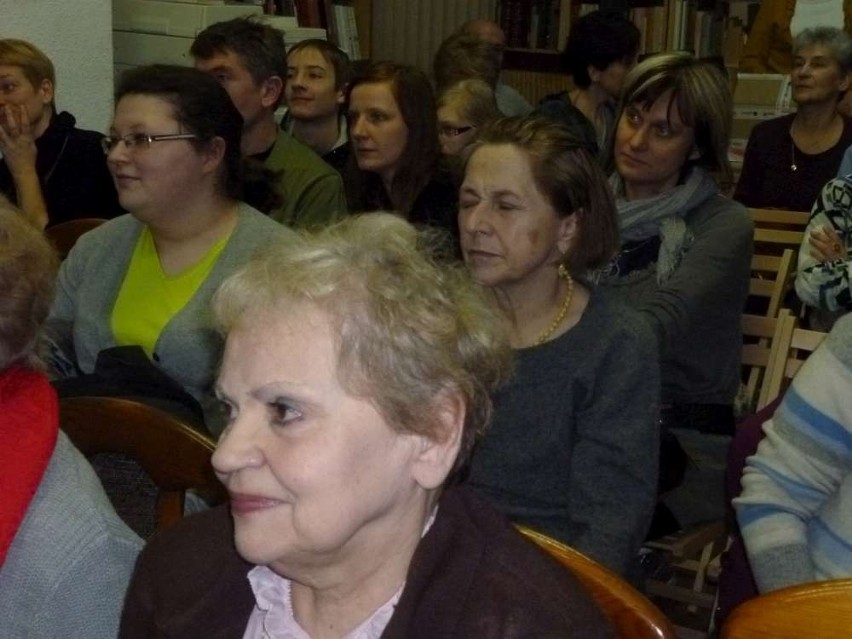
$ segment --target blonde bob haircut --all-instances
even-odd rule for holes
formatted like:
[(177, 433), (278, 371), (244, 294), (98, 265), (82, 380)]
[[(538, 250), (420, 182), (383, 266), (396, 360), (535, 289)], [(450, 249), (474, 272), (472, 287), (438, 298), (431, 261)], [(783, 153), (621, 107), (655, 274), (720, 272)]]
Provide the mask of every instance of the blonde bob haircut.
[(34, 89), (40, 87), (44, 80), (48, 80), (55, 89), (56, 81), (54, 65), (48, 57), (36, 46), (26, 41), (15, 39), (0, 39), (0, 65), (19, 67)]
[(466, 406), (462, 439), (456, 470), (466, 461), (477, 435), (483, 433), (491, 416), (491, 395), (508, 375), (511, 353), (506, 334), (483, 290), (473, 282), (462, 265), (440, 260), (440, 243), (426, 231), (419, 231), (395, 214), (373, 213), (349, 217), (315, 233), (294, 234), (266, 251), (224, 282), (214, 297), (213, 308), (218, 328), (225, 336), (248, 310), (263, 309), (286, 316), (291, 305), (308, 302), (317, 306), (329, 315), (339, 357), (338, 373), (341, 386), (353, 395), (370, 398), (389, 425), (397, 431), (425, 435), (439, 440), (443, 436), (437, 416), (436, 401), (448, 392), (460, 398)]
[(577, 232), (571, 247), (564, 256), (563, 263), (572, 274), (582, 277), (587, 271), (604, 266), (612, 259), (619, 247), (618, 224), (614, 200), (605, 175), (595, 160), (585, 149), (582, 142), (569, 129), (546, 117), (533, 115), (525, 118), (509, 117), (495, 120), (481, 132), (472, 152), (486, 145), (511, 145), (523, 151), (530, 160), (533, 177), (539, 190), (543, 193), (560, 218), (572, 215), (578, 216)]
[(693, 166), (700, 166), (715, 176), (720, 186), (732, 183), (732, 173), (728, 157), (733, 112), (731, 91), (723, 72), (712, 62), (695, 59), (691, 54), (682, 52), (671, 52), (655, 55), (641, 62), (630, 71), (626, 79), (619, 111), (619, 120), (628, 105), (639, 106), (644, 110), (648, 109), (661, 97), (670, 91), (669, 114), (675, 104), (683, 124), (694, 129), (696, 153), (688, 159), (683, 168), (685, 172)]
[(41, 365), (36, 350), (39, 333), (51, 307), (58, 264), (58, 256), (42, 233), (26, 221), (22, 213), (0, 196), (0, 372), (17, 365), (36, 370)]
[(466, 121), (475, 127), (480, 128), (501, 116), (497, 106), (494, 91), (484, 80), (476, 79), (467, 79), (459, 82), (445, 89), (439, 96), (437, 100), (437, 108), (451, 107), (456, 109)]

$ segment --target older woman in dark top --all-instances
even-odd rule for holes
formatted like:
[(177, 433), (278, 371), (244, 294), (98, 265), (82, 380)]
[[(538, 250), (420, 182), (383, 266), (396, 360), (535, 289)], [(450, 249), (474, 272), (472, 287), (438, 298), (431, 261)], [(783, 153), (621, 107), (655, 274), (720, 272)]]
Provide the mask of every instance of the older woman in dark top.
[(803, 31), (794, 41), (791, 77), (792, 96), (797, 105), (796, 113), (759, 123), (750, 135), (741, 173), (734, 198), (748, 207), (776, 208), (800, 211), (810, 211), (823, 185), (836, 175), (845, 151), (852, 143), (852, 121), (838, 112), (838, 102), (849, 88), (852, 65), (852, 38), (840, 29), (821, 27)]
[(381, 214), (350, 218), (315, 237), (284, 242), (222, 285), (213, 309), (228, 339), (217, 389), (229, 416), (212, 464), (231, 495), (230, 505), (187, 519), (148, 545), (140, 561), (128, 595), (121, 631), (122, 637), (308, 637), (429, 638), (599, 637), (609, 635), (607, 625), (570, 577), (535, 548), (468, 488), (447, 488), (446, 483), (466, 460), (477, 432), (485, 426), (490, 409), (489, 394), (506, 374), (508, 348), (488, 302), (460, 268), (442, 265), (430, 257), (428, 240), (396, 216)]
[(512, 519), (542, 530), (623, 574), (632, 572), (638, 549), (647, 531), (655, 499), (658, 443), (657, 414), (659, 387), (656, 346), (652, 334), (633, 311), (613, 304), (585, 280), (587, 271), (609, 260), (617, 246), (617, 223), (613, 203), (603, 173), (568, 130), (545, 118), (499, 120), (484, 131), (469, 160), (460, 196), (459, 222), (464, 260), (476, 279), (491, 291), (501, 312), (498, 318), (508, 327), (518, 363), (514, 377), (495, 397), (494, 427), (474, 454), (469, 481)]

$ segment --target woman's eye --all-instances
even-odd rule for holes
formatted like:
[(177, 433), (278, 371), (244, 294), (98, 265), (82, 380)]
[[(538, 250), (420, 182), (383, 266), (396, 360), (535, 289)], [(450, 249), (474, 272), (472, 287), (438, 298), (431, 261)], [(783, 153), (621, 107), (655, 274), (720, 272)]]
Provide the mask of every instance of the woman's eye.
[(269, 404), (269, 407), (272, 414), (272, 421), (277, 425), (285, 425), (302, 417), (302, 414), (291, 405), (285, 402), (277, 401)]
[(662, 126), (664, 127), (658, 127), (656, 128), (656, 132), (659, 137), (670, 137), (672, 133), (670, 128), (666, 127)]

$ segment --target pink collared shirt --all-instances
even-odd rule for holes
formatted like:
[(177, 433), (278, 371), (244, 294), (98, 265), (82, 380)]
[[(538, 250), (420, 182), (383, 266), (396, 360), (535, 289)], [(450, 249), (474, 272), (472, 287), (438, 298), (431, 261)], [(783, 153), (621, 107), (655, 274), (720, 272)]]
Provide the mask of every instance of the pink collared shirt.
[[(279, 575), (266, 566), (256, 566), (248, 572), (247, 576), (250, 582), (256, 602), (248, 621), (243, 639), (311, 639), (310, 635), (301, 627), (295, 618), (291, 598), (292, 581)], [(342, 639), (379, 639), (391, 618), (405, 586), (405, 581), (391, 598), (376, 610), (360, 625), (345, 635)], [(421, 537), (425, 535), (433, 524), (438, 509), (435, 509), (427, 521)]]

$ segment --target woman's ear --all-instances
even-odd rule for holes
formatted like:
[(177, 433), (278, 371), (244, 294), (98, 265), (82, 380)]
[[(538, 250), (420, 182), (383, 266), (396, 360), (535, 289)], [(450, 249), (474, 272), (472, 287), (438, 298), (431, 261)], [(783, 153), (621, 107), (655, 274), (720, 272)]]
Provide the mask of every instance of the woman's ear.
[(570, 252), (574, 245), (575, 239), (579, 231), (580, 225), (580, 219), (584, 214), (583, 208), (578, 208), (571, 214), (560, 219), (557, 231), (557, 240), (556, 245), (560, 254), (564, 255)]
[(438, 394), (432, 405), (436, 420), (434, 433), (427, 435), (417, 435), (418, 445), (411, 472), (414, 479), (423, 489), (432, 490), (439, 488), (453, 469), (460, 452), (466, 412), (466, 407), (462, 398), (457, 392), (446, 390)]
[(204, 148), (202, 154), (204, 158), (203, 167), (204, 172), (213, 172), (217, 171), (224, 160), (226, 148), (226, 142), (222, 137), (216, 136), (210, 140)]

